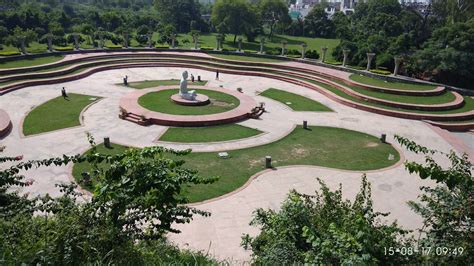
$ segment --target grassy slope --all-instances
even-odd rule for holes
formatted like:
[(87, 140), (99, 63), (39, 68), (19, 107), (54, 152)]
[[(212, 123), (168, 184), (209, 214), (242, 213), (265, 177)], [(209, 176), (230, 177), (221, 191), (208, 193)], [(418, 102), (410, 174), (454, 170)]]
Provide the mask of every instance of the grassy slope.
[(474, 110), (474, 101), (471, 97), (465, 96), (464, 99), (465, 103), (463, 107), (456, 109), (452, 110), (440, 111), (427, 111), (411, 110), (391, 107), (379, 104), (364, 101), (348, 95), (341, 91), (326, 84), (314, 81), (306, 80), (311, 83), (318, 85), (330, 91), (343, 98), (359, 103), (370, 106), (372, 106), (384, 109), (400, 111), (410, 113), (434, 114), (452, 114), (461, 113)]
[[(176, 79), (172, 79), (168, 80), (149, 80), (134, 82), (129, 82), (129, 87), (131, 87), (137, 89), (142, 89), (155, 87), (159, 86), (178, 85), (180, 84), (180, 80)], [(196, 80), (193, 84), (190, 80), (187, 85), (204, 85), (208, 82), (202, 80), (201, 82), (197, 82), (197, 78), (196, 76)]]
[(55, 56), (50, 56), (32, 59), (25, 59), (12, 61), (5, 63), (0, 63), (0, 69), (18, 68), (23, 67), (28, 67), (40, 65), (47, 64), (55, 62), (62, 60), (65, 56), (57, 55)]
[(394, 89), (405, 90), (431, 90), (435, 88), (437, 86), (429, 85), (415, 84), (399, 82), (390, 82), (379, 79), (361, 75), (355, 74), (354, 74), (350, 76), (351, 80), (365, 84), (382, 87)]
[(263, 133), (256, 129), (246, 127), (236, 124), (228, 124), (226, 125), (222, 125), (209, 127), (189, 128), (170, 128), (161, 136), (160, 141), (179, 142), (183, 143), (202, 142), (212, 142), (233, 140), (246, 138), (254, 136)]
[(270, 98), (285, 104), (288, 102), (291, 102), (291, 105), (286, 104), (292, 109), (296, 111), (308, 111), (321, 112), (332, 111), (332, 110), (320, 103), (311, 99), (295, 94), (288, 92), (272, 88), (266, 90), (259, 95)]
[(185, 106), (176, 104), (171, 101), (170, 97), (178, 92), (178, 88), (156, 92), (147, 93), (138, 99), (138, 103), (145, 108), (153, 111), (176, 115), (204, 115), (225, 112), (235, 108), (240, 104), (239, 100), (233, 96), (215, 91), (205, 90), (196, 90), (198, 93), (207, 95), (211, 100), (210, 104), (203, 106)]
[[(254, 174), (264, 169), (264, 156), (271, 155), (275, 166), (298, 165), (313, 165), (329, 167), (338, 169), (366, 171), (391, 166), (399, 160), (399, 154), (390, 144), (383, 144), (375, 137), (362, 133), (338, 128), (324, 127), (312, 127), (310, 131), (298, 127), (289, 135), (283, 139), (273, 143), (257, 147), (238, 150), (228, 151), (230, 158), (226, 159), (218, 158), (217, 152), (193, 153), (183, 158), (186, 162), (185, 167), (198, 170), (201, 175), (206, 177), (219, 176), (219, 180), (215, 183), (208, 185), (189, 186), (185, 188), (184, 192), (192, 202), (197, 202), (226, 194), (240, 187)], [(80, 172), (89, 171), (88, 163), (74, 164), (73, 173), (76, 180), (80, 180)], [(124, 147), (116, 147), (116, 149), (108, 152), (119, 152)], [(388, 160), (389, 153), (395, 156), (393, 161)], [(101, 146), (101, 150), (106, 149)]]
[(69, 101), (59, 97), (53, 99), (37, 107), (30, 112), (25, 119), (23, 125), (23, 131), (24, 135), (32, 135), (51, 131), (80, 125), (80, 114), (83, 109), (92, 102), (89, 98), (98, 98), (94, 96), (75, 94), (70, 93), (69, 96)]
[(372, 91), (353, 86), (347, 86), (355, 91), (362, 94), (380, 99), (396, 102), (414, 104), (431, 105), (448, 103), (454, 101), (456, 98), (454, 94), (448, 91), (440, 95), (432, 96), (418, 96), (400, 95), (385, 93), (374, 91)]

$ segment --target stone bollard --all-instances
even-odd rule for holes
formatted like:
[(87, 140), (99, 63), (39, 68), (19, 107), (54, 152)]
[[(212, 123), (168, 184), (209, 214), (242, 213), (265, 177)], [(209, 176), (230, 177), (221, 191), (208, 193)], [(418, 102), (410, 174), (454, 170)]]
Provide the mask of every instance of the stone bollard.
[(238, 39), (238, 52), (242, 52), (242, 42), (243, 40), (240, 36)]
[(53, 46), (52, 42), (53, 36), (50, 34), (48, 34), (47, 37), (47, 42), (48, 50), (49, 52), (53, 52)]
[(304, 59), (305, 59), (306, 49), (307, 49), (307, 45), (306, 43), (302, 43), (302, 50), (301, 54), (302, 54), (301, 58)]
[(74, 45), (75, 50), (79, 50), (80, 48), (79, 39), (80, 35), (77, 33), (73, 33)]
[(272, 157), (270, 156), (266, 156), (265, 159), (265, 167), (268, 168), (273, 168), (272, 163)]
[(308, 123), (305, 119), (305, 121), (303, 121), (303, 129), (308, 129)]
[(148, 33), (147, 36), (148, 48), (154, 48), (152, 47), (153, 45), (152, 34), (150, 33)]
[(342, 66), (345, 67), (347, 66), (348, 54), (349, 56), (350, 50), (348, 49), (343, 49), (343, 62)]
[(259, 53), (262, 54), (264, 54), (264, 49), (265, 39), (266, 38), (262, 37), (260, 39), (260, 49)]
[(99, 49), (103, 49), (104, 47), (104, 36), (103, 32), (99, 32), (98, 34), (99, 40), (99, 44), (98, 42)]
[(110, 138), (108, 137), (104, 137), (104, 146), (107, 148), (111, 148)]
[(382, 134), (380, 140), (382, 143), (386, 143), (386, 134)]
[(174, 50), (175, 46), (176, 38), (176, 34), (172, 33), (174, 34), (171, 34), (171, 40), (172, 44), (171, 42), (171, 48), (173, 48)]
[(129, 36), (128, 32), (124, 32), (123, 34), (124, 46), (123, 44), (124, 48), (128, 48), (129, 44), (128, 41), (129, 43)]
[(21, 53), (25, 55), (26, 53), (27, 55), (26, 44), (26, 37), (24, 36), (20, 36), (19, 38), (21, 50)]
[(280, 44), (282, 44), (281, 56), (286, 56), (286, 50), (287, 42), (284, 41)]
[(393, 75), (396, 76), (398, 75), (399, 69), (402, 62), (402, 58), (397, 56), (395, 57), (394, 58), (395, 66)]
[(375, 53), (367, 53), (367, 69), (365, 70), (369, 71), (371, 69), (371, 65), (372, 61), (375, 56)]
[(326, 56), (326, 55), (328, 48), (327, 47), (323, 47), (322, 50), (322, 62), (325, 62)]

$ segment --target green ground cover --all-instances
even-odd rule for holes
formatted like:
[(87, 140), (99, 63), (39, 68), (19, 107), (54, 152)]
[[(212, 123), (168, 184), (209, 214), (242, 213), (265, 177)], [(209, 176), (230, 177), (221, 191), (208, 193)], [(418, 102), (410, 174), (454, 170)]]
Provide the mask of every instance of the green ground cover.
[(256, 129), (250, 128), (236, 124), (226, 124), (228, 125), (223, 125), (207, 127), (187, 128), (170, 128), (160, 137), (159, 141), (179, 142), (186, 143), (209, 142), (213, 142), (233, 140), (247, 138), (261, 134), (262, 132)]
[(270, 88), (261, 93), (260, 96), (262, 96), (270, 98), (280, 102), (288, 106), (295, 111), (304, 111), (323, 112), (332, 111), (331, 109), (320, 103), (311, 99), (292, 93), (280, 90), (274, 88)]
[(434, 96), (421, 96), (399, 95), (363, 89), (355, 86), (345, 85), (355, 91), (364, 95), (376, 98), (395, 102), (412, 104), (431, 105), (449, 103), (456, 99), (455, 95), (451, 92), (447, 91), (442, 94)]
[(39, 105), (30, 112), (25, 119), (23, 125), (23, 133), (25, 136), (48, 132), (60, 129), (72, 127), (80, 125), (80, 113), (84, 108), (95, 101), (100, 98), (95, 96), (76, 94), (71, 93), (68, 100), (58, 97)]
[(28, 67), (35, 66), (52, 63), (62, 60), (65, 57), (60, 55), (54, 55), (56, 56), (51, 56), (43, 57), (32, 59), (24, 59), (12, 61), (4, 63), (0, 63), (0, 69), (18, 68), (23, 67)]
[[(217, 197), (228, 193), (242, 186), (254, 174), (265, 169), (264, 157), (270, 155), (273, 159), (274, 166), (278, 167), (290, 165), (311, 165), (328, 167), (338, 169), (364, 171), (384, 168), (395, 164), (400, 158), (399, 153), (390, 144), (382, 144), (376, 137), (359, 132), (339, 128), (323, 127), (311, 127), (309, 131), (299, 127), (286, 137), (273, 143), (251, 148), (228, 151), (230, 158), (222, 159), (218, 157), (217, 152), (193, 153), (181, 159), (186, 160), (185, 167), (197, 169), (202, 176), (209, 177), (217, 176), (221, 178), (211, 185), (186, 186), (183, 192), (189, 197), (191, 202), (196, 202)], [(90, 172), (91, 166), (87, 163), (74, 164), (73, 173), (76, 180), (81, 183), (81, 172)], [(98, 150), (113, 154), (123, 151), (124, 147), (114, 145), (115, 149), (109, 150), (100, 145)], [(389, 154), (394, 155), (394, 160), (388, 160)]]
[[(155, 87), (162, 86), (174, 85), (178, 85), (180, 84), (180, 80), (176, 79), (171, 79), (169, 80), (149, 80), (134, 82), (129, 82), (128, 87), (134, 88), (137, 89), (142, 89)], [(193, 84), (190, 80), (187, 85), (197, 85), (201, 86), (205, 85), (208, 81), (201, 80), (201, 82), (197, 82), (197, 76), (196, 79), (194, 83)], [(120, 84), (118, 85), (122, 85), (124, 84)]]
[(431, 90), (436, 88), (436, 86), (432, 85), (414, 84), (402, 82), (395, 82), (387, 81), (380, 79), (357, 74), (352, 74), (350, 77), (351, 80), (365, 84), (375, 86), (383, 87), (392, 89), (407, 90)]
[(397, 108), (392, 107), (370, 102), (364, 101), (349, 95), (329, 85), (320, 82), (309, 80), (304, 80), (306, 81), (320, 86), (332, 92), (341, 97), (364, 105), (378, 107), (383, 109), (399, 111), (410, 113), (433, 114), (453, 114), (466, 112), (474, 110), (474, 99), (468, 96), (464, 96), (464, 100), (465, 104), (460, 108), (455, 109), (451, 110), (435, 111), (424, 111), (407, 109)]
[(225, 112), (235, 108), (240, 104), (240, 101), (234, 96), (221, 92), (201, 89), (196, 90), (197, 93), (206, 95), (210, 98), (211, 102), (210, 104), (203, 106), (185, 106), (176, 104), (170, 99), (172, 95), (178, 93), (178, 88), (174, 89), (164, 90), (157, 92), (151, 92), (142, 96), (138, 99), (138, 103), (145, 108), (152, 111), (176, 115), (205, 115)]

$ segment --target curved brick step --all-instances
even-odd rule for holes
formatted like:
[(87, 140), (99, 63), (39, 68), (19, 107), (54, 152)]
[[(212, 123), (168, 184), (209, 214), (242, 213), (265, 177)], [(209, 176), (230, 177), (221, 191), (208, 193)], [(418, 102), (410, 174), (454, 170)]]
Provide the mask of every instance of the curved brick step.
[[(321, 87), (314, 84), (290, 77), (260, 72), (249, 72), (237, 71), (226, 69), (219, 69), (223, 73), (227, 73), (232, 74), (264, 77), (285, 81), (319, 91), (319, 92), (333, 100), (342, 104), (358, 109), (385, 115), (409, 119), (422, 120), (447, 121), (474, 119), (474, 111), (455, 114), (445, 114), (441, 115), (431, 114), (421, 114), (404, 112), (384, 109), (365, 105), (354, 102), (343, 98)], [(185, 67), (205, 70), (210, 71), (215, 71), (215, 68), (207, 67), (200, 65), (191, 65), (173, 62), (168, 63), (162, 63), (156, 64), (152, 63), (132, 64), (113, 65), (95, 68), (79, 74), (65, 78), (65, 77), (54, 79), (31, 82), (27, 82), (27, 84), (22, 84), (22, 86), (26, 86), (41, 85), (37, 83), (40, 83), (48, 84), (57, 83), (80, 79), (98, 72), (114, 69), (149, 67)]]
[(460, 121), (455, 123), (447, 123), (425, 120), (425, 122), (430, 124), (450, 131), (461, 132), (465, 132), (469, 131), (474, 130), (474, 122), (470, 121), (468, 122), (464, 122)]
[(251, 66), (272, 67), (274, 68), (291, 70), (309, 74), (317, 74), (332, 79), (336, 79), (349, 85), (353, 85), (365, 89), (387, 93), (404, 95), (421, 96), (435, 96), (441, 94), (445, 91), (445, 87), (437, 87), (436, 89), (424, 91), (412, 90), (399, 90), (380, 87), (364, 84), (353, 81), (349, 78), (344, 78), (332, 76), (326, 73), (309, 69), (309, 68), (298, 67), (278, 64), (255, 62), (250, 62), (208, 57), (184, 54), (180, 54), (175, 52), (156, 51), (152, 52), (131, 53), (127, 52), (121, 53), (114, 53), (102, 55), (94, 55), (86, 57), (63, 60), (55, 63), (27, 68), (0, 70), (0, 76), (9, 74), (22, 73), (29, 70), (39, 70), (62, 66), (69, 64), (115, 58), (119, 55), (122, 58), (156, 57), (167, 56), (173, 56), (173, 58), (196, 58), (201, 60), (204, 59), (210, 61), (219, 62), (229, 64), (236, 64), (246, 66)]
[[(70, 73), (82, 68), (111, 64), (109, 63), (120, 63), (124, 64), (129, 63), (155, 62), (166, 62), (170, 61), (193, 64), (204, 64), (221, 69), (225, 67), (243, 71), (268, 71), (285, 75), (292, 75), (308, 79), (312, 79), (326, 84), (339, 89), (345, 93), (361, 100), (397, 108), (412, 110), (435, 111), (456, 109), (462, 107), (464, 103), (463, 97), (457, 93), (453, 92), (455, 96), (455, 100), (449, 103), (428, 105), (421, 105), (397, 102), (390, 101), (368, 96), (365, 95), (352, 90), (352, 89), (326, 79), (313, 76), (309, 76), (291, 71), (287, 70), (278, 70), (266, 67), (248, 67), (223, 64), (216, 64), (212, 62), (195, 60), (181, 59), (171, 58), (161, 58), (119, 59), (107, 61), (90, 62), (72, 66), (66, 69), (43, 73), (19, 75), (13, 78), (18, 78), (51, 77), (51, 75), (60, 76)], [(3, 88), (8, 91), (14, 89), (16, 84), (10, 84)]]
[[(459, 120), (468, 120), (474, 118), (474, 111), (455, 114), (445, 114), (441, 115), (431, 114), (422, 114), (403, 112), (378, 108), (357, 103), (343, 98), (317, 85), (297, 79), (289, 77), (265, 73), (259, 72), (247, 72), (224, 69), (219, 69), (223, 73), (227, 73), (231, 74), (255, 76), (267, 77), (284, 81), (314, 89), (325, 95), (331, 99), (344, 105), (363, 110), (380, 114), (408, 119), (423, 120), (448, 121)], [(134, 64), (113, 65), (95, 68), (85, 72), (70, 77), (30, 82), (32, 84), (22, 84), (22, 86), (28, 86), (39, 85), (38, 83), (50, 84), (64, 82), (79, 79), (98, 72), (108, 70), (126, 68), (151, 67), (186, 67), (211, 71), (215, 71), (215, 68), (206, 67), (201, 65), (192, 65), (170, 62), (172, 63), (162, 63), (156, 64), (152, 63)]]
[(0, 138), (3, 138), (7, 136), (11, 132), (12, 128), (12, 123), (9, 116), (4, 110), (0, 109)]

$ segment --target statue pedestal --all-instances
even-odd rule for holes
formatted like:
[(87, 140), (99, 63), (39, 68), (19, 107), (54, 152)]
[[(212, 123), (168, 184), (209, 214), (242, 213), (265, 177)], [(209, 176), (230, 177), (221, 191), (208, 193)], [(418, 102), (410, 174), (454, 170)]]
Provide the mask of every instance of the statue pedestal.
[(171, 96), (171, 100), (177, 104), (187, 106), (201, 106), (206, 105), (210, 103), (209, 97), (205, 95), (201, 94), (197, 94), (194, 100), (192, 100), (184, 99), (179, 93)]

